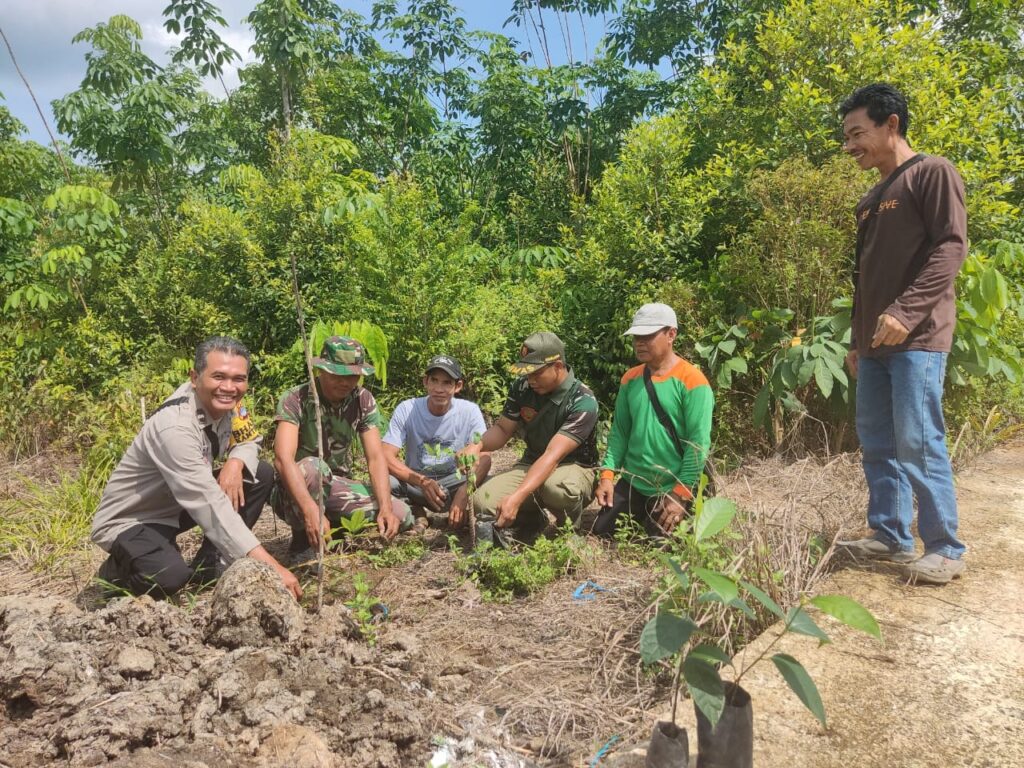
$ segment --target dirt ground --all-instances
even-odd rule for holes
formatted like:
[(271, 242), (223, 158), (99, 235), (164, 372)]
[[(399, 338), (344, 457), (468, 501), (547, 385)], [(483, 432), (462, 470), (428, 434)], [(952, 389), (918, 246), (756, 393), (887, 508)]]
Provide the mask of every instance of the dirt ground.
[[(0, 767), (107, 764), (137, 768), (224, 766), (381, 766), (426, 766), (446, 755), (451, 766), (642, 766), (641, 745), (668, 703), (664, 676), (654, 676), (637, 662), (637, 640), (657, 578), (649, 568), (630, 566), (595, 545), (583, 566), (536, 596), (504, 604), (489, 603), (455, 571), (453, 555), (441, 550), (396, 567), (376, 569), (353, 562), (371, 580), (374, 597), (390, 609), (372, 647), (359, 637), (348, 611), (337, 601), (318, 616), (296, 609), (268, 574), (247, 560), (229, 570), (214, 592), (181, 606), (122, 598), (98, 608), (93, 590), (0, 564)], [(803, 661), (821, 691), (830, 723), (826, 732), (795, 698), (769, 663), (745, 676), (755, 711), (755, 764), (760, 768), (838, 766), (1024, 766), (1024, 614), (1020, 610), (1024, 564), (1024, 445), (991, 451), (958, 477), (962, 535), (970, 548), (965, 577), (944, 588), (907, 586), (895, 571), (844, 569), (827, 576), (817, 592), (849, 594), (873, 611), (882, 625), (883, 643), (829, 626), (835, 643), (819, 648), (808, 638), (788, 637), (776, 646)], [(769, 463), (728, 480), (722, 490), (774, 526), (788, 515), (801, 514), (811, 528), (828, 530), (860, 518), (864, 497), (855, 459), (841, 456), (822, 467), (811, 463), (786, 472)], [(258, 532), (274, 553), (283, 552), (288, 537), (268, 520)], [(604, 588), (590, 599), (574, 599), (574, 591), (589, 579)], [(771, 630), (744, 651), (751, 658), (773, 640)], [(692, 709), (684, 701), (681, 718), (695, 742)]]

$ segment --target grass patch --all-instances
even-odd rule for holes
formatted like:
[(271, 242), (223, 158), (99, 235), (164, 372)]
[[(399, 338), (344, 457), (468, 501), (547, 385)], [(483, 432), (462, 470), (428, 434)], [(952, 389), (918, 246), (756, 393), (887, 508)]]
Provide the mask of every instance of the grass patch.
[(506, 602), (516, 597), (532, 595), (560, 577), (575, 571), (592, 553), (586, 539), (573, 532), (570, 522), (555, 538), (540, 537), (533, 545), (514, 550), (501, 549), (485, 544), (475, 551), (465, 555), (457, 555), (456, 568), (479, 587), (482, 597), (487, 601)]
[(423, 540), (417, 537), (399, 541), (393, 541), (378, 552), (358, 552), (357, 554), (362, 557), (376, 569), (395, 567), (414, 561), (420, 560), (427, 552), (427, 548)]
[(62, 473), (56, 483), (44, 483), (26, 476), (21, 476), (22, 488), (16, 494), (0, 501), (0, 556), (9, 557), (20, 565), (39, 571), (67, 568), (90, 550), (89, 534), (93, 517), (107, 479), (107, 473), (100, 470), (84, 467), (76, 474)]

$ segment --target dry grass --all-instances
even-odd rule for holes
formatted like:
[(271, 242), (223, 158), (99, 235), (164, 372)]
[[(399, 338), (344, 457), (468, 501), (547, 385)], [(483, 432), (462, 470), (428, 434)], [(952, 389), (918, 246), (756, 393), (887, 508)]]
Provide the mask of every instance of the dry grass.
[(742, 511), (735, 524), (743, 542), (737, 549), (742, 560), (741, 569), (755, 584), (771, 586), (767, 590), (783, 606), (795, 605), (802, 595), (812, 592), (831, 567), (835, 541), (865, 527), (867, 494), (858, 454), (841, 454), (826, 462), (809, 458), (785, 464), (777, 458), (747, 463), (721, 483), (719, 493), (735, 501)]
[[(343, 592), (357, 571), (368, 575), (374, 598), (389, 606), (390, 618), (382, 633), (403, 631), (415, 636), (424, 651), (427, 674), (420, 683), (436, 692), (435, 706), (424, 714), (437, 734), (501, 740), (503, 745), (546, 765), (583, 765), (614, 736), (626, 744), (646, 738), (651, 713), (668, 707), (670, 676), (667, 663), (649, 670), (641, 665), (638, 652), (639, 632), (654, 610), (652, 598), (666, 595), (662, 569), (643, 558), (629, 564), (608, 545), (589, 539), (587, 555), (576, 568), (534, 596), (503, 604), (485, 602), (476, 587), (461, 576), (453, 553), (429, 551), (420, 559), (377, 570), (363, 557), (340, 558), (334, 568)], [(729, 546), (738, 568), (788, 607), (812, 590), (830, 566), (832, 543), (840, 531), (862, 526), (866, 497), (857, 456), (839, 456), (827, 462), (805, 460), (784, 464), (778, 460), (755, 461), (718, 480), (719, 495), (734, 499), (742, 511), (733, 527), (739, 536)], [(86, 603), (85, 574), (33, 574), (9, 559), (0, 562), (0, 592), (76, 595)], [(737, 646), (762, 625), (736, 620), (734, 610), (705, 613), (705, 631), (714, 636), (731, 635)], [(271, 553), (283, 558), (290, 533), (267, 513), (256, 531)], [(573, 590), (588, 579), (606, 589), (589, 600), (575, 600)], [(186, 557), (198, 543), (198, 535), (190, 534), (181, 540)]]

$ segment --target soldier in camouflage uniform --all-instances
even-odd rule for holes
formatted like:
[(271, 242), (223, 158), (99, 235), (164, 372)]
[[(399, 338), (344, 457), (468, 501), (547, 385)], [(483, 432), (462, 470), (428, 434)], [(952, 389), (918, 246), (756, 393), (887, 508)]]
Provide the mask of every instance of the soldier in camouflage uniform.
[[(382, 445), (380, 430), (382, 420), (372, 393), (360, 385), (360, 377), (374, 372), (373, 366), (366, 364), (363, 344), (352, 338), (335, 336), (325, 340), (320, 357), (313, 359), (322, 418), (321, 423), (324, 446), (323, 461), (318, 458), (315, 406), (308, 383), (292, 388), (281, 397), (276, 413), (275, 458), (278, 480), (272, 503), (275, 513), (293, 529), (291, 552), (319, 546), (320, 537), (340, 524), (340, 519), (362, 510), (370, 520), (375, 520), (381, 536), (390, 541), (399, 531), (412, 527), (413, 519), (409, 505), (391, 495), (388, 468)], [(351, 479), (351, 445), (357, 434), (362, 444), (370, 476), (370, 487)], [(325, 514), (323, 529), (319, 527), (318, 485), (323, 495)]]
[(541, 332), (528, 336), (521, 349), (519, 362), (510, 367), (512, 372), (521, 375), (511, 387), (501, 416), (485, 433), (480, 444), (467, 448), (467, 452), (499, 450), (517, 431), (521, 431), (526, 449), (519, 462), (510, 470), (495, 476), (477, 489), (473, 499), (478, 521), (477, 530), (478, 541), (502, 544), (509, 538), (502, 532), (512, 528), (512, 538), (526, 540), (550, 522), (561, 524), (567, 516), (577, 519), (594, 497), (597, 457), (594, 431), (598, 413), (597, 402), (590, 388), (577, 379), (564, 360), (564, 345), (554, 333)]

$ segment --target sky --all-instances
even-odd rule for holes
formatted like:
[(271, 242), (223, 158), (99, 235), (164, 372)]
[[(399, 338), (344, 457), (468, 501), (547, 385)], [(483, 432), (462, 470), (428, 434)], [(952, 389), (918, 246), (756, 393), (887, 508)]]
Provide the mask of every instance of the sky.
[[(12, 47), (16, 58), (51, 126), (55, 130), (50, 102), (78, 88), (85, 71), (84, 54), (91, 48), (85, 43), (72, 44), (72, 39), (79, 31), (118, 14), (128, 14), (143, 27), (143, 51), (159, 64), (167, 63), (166, 51), (176, 43), (176, 37), (164, 31), (162, 12), (170, 0), (0, 0), (0, 26)], [(535, 63), (543, 63), (532, 32), (510, 25), (503, 29), (502, 25), (511, 14), (512, 0), (454, 0), (470, 28), (504, 33), (520, 41), (522, 50), (533, 50)], [(26, 126), (28, 137), (42, 143), (49, 142), (44, 126), (21, 79), (16, 72), (6, 48), (0, 46), (0, 91), (9, 110)], [(212, 0), (230, 26), (217, 30), (222, 38), (243, 57), (243, 65), (254, 61), (250, 48), (254, 41), (251, 29), (242, 21), (258, 0)], [(586, 59), (593, 50), (604, 31), (608, 19), (592, 18), (582, 23), (576, 18), (570, 32), (574, 60)], [(568, 60), (563, 35), (550, 32), (555, 26), (554, 16), (548, 16), (549, 40), (555, 64)], [(338, 5), (369, 17), (373, 0), (339, 0)], [(225, 72), (225, 81), (230, 89), (238, 84), (236, 68)], [(220, 98), (224, 92), (213, 83), (207, 83), (208, 90)], [(584, 36), (590, 52), (584, 51)]]

